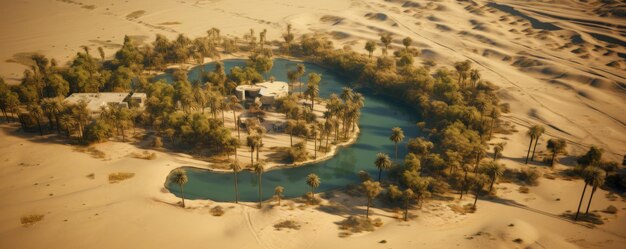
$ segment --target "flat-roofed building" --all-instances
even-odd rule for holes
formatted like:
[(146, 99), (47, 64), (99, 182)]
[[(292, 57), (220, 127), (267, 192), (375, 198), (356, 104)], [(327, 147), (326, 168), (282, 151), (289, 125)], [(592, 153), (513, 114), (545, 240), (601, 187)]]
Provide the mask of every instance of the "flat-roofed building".
[(240, 100), (245, 101), (247, 100), (252, 101), (259, 101), (263, 105), (272, 106), (278, 98), (284, 97), (288, 95), (289, 87), (287, 83), (279, 81), (272, 82), (265, 82), (259, 83), (252, 85), (240, 85), (236, 87), (236, 95)]
[(110, 105), (118, 106), (122, 106), (126, 108), (129, 106), (127, 102), (125, 102), (129, 96), (130, 93), (119, 93), (106, 92), (102, 93), (74, 93), (65, 99), (65, 101), (71, 104), (76, 104), (83, 100), (87, 104), (87, 108), (92, 115), (96, 115), (102, 112), (102, 107), (106, 108)]

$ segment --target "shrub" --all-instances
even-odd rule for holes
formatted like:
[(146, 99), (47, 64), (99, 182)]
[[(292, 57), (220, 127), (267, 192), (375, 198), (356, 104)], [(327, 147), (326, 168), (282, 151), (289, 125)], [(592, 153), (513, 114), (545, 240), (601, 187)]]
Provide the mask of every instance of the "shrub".
[(615, 206), (611, 205), (609, 205), (606, 209), (605, 211), (606, 213), (615, 214), (619, 211), (618, 210)]
[(289, 229), (299, 230), (301, 227), (301, 225), (297, 222), (293, 220), (284, 220), (286, 221), (282, 221), (274, 225), (274, 227), (276, 230)]
[(304, 161), (308, 159), (309, 155), (310, 154), (306, 151), (304, 143), (301, 143), (303, 142), (295, 144), (292, 148), (290, 148), (287, 154), (287, 160), (292, 163)]
[(379, 218), (373, 219), (351, 215), (343, 221), (337, 222), (341, 230), (347, 230), (353, 233), (357, 233), (365, 231), (374, 231), (375, 227), (380, 227), (383, 223)]
[(163, 145), (162, 139), (158, 136), (154, 138), (152, 145), (155, 148), (161, 148)]
[(36, 223), (37, 222), (41, 221), (44, 217), (44, 215), (40, 214), (30, 214), (32, 215), (27, 215), (23, 216), (20, 218), (21, 224), (25, 226), (29, 226)]
[(223, 208), (221, 207), (223, 206), (216, 206), (210, 209), (210, 213), (214, 216), (221, 216), (225, 213)]
[(147, 160), (153, 160), (157, 158), (156, 153), (147, 151), (143, 151), (145, 152), (139, 153), (135, 152), (131, 153), (131, 156), (135, 158)]
[(117, 173), (113, 173), (109, 174), (108, 179), (109, 179), (109, 183), (117, 183), (124, 180), (134, 177), (135, 173), (123, 172), (119, 172)]
[(94, 143), (101, 142), (107, 139), (112, 136), (112, 131), (111, 126), (104, 121), (102, 120), (95, 120), (95, 121), (91, 123), (85, 127), (84, 136), (86, 142), (89, 143)]

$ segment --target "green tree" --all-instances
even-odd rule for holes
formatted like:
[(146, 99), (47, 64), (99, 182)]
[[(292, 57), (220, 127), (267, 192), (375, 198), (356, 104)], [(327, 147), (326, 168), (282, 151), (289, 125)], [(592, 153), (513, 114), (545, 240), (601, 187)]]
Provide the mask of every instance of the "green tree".
[[(582, 176), (585, 184), (583, 190), (579, 203), (576, 214), (574, 219), (577, 220), (580, 212), (580, 210), (587, 186), (590, 185), (596, 187), (604, 183), (604, 174), (601, 169), (600, 169), (596, 167), (586, 167), (582, 172)], [(589, 202), (590, 205), (592, 197), (592, 195)]]
[(405, 47), (405, 51), (407, 51), (408, 53), (409, 48), (412, 44), (413, 40), (409, 37), (407, 37), (403, 39), (402, 42)]
[(186, 171), (183, 169), (179, 168), (179, 169), (174, 170), (170, 176), (169, 180), (174, 183), (179, 185), (180, 189), (181, 198), (182, 202), (182, 206), (185, 207), (184, 186), (188, 181), (188, 177)]
[(305, 96), (307, 96), (311, 98), (311, 109), (314, 110), (315, 103), (314, 101), (319, 95), (319, 83), (321, 79), (320, 75), (316, 73), (310, 73), (309, 75), (309, 79), (307, 83), (307, 88), (305, 92)]
[(371, 60), (374, 51), (376, 50), (376, 43), (373, 41), (367, 41), (365, 45), (365, 51), (366, 49), (369, 53), (369, 57)]
[(362, 185), (367, 197), (367, 203), (366, 218), (369, 218), (369, 212), (370, 206), (371, 206), (374, 199), (375, 198), (379, 195), (382, 190), (382, 188), (380, 184), (380, 182), (373, 182), (369, 180), (366, 181), (362, 183)]
[(585, 214), (587, 215), (594, 195), (598, 187), (604, 185), (605, 179), (605, 175), (606, 173), (601, 169), (597, 167), (592, 167), (587, 174), (588, 174), (589, 186), (590, 184), (592, 186), (592, 190), (586, 210)]
[(28, 110), (30, 114), (35, 120), (38, 126), (40, 136), (43, 136), (43, 131), (41, 123), (42, 122), (41, 119), (43, 115), (44, 114), (42, 109), (39, 105), (35, 104), (31, 104), (29, 105), (28, 106)]
[(392, 129), (392, 133), (389, 139), (394, 142), (395, 150), (395, 158), (397, 161), (398, 157), (398, 143), (399, 143), (404, 140), (404, 134), (403, 130), (399, 127), (395, 127), (393, 128)]
[(378, 180), (379, 182), (381, 179), (383, 169), (384, 170), (388, 170), (391, 168), (392, 164), (392, 163), (388, 155), (383, 153), (379, 153), (376, 155), (375, 166), (379, 169)]
[(502, 164), (498, 164), (495, 160), (487, 163), (483, 166), (482, 173), (489, 177), (490, 181), (489, 192), (491, 193), (494, 183), (496, 182), (498, 177), (502, 176), (504, 172), (504, 168)]
[(316, 174), (312, 173), (308, 175), (307, 178), (306, 182), (311, 188), (312, 197), (314, 197), (315, 193), (315, 189), (319, 187), (320, 185), (320, 179)]
[(281, 200), (283, 196), (284, 188), (281, 186), (276, 186), (274, 190), (275, 195), (278, 201), (278, 206), (282, 205), (281, 204)]
[(495, 161), (500, 157), (502, 156), (502, 152), (506, 143), (498, 143), (494, 145), (493, 150), (494, 155), (493, 160)]
[(535, 142), (533, 148), (532, 156), (531, 157), (531, 161), (534, 160), (535, 153), (538, 142), (541, 136), (545, 133), (545, 129), (543, 126), (539, 125), (535, 125), (530, 129), (534, 129), (535, 137)]
[(263, 207), (262, 206), (262, 175), (265, 169), (264, 167), (264, 163), (262, 162), (257, 161), (257, 163), (253, 165), (253, 169), (256, 174), (257, 174), (258, 180), (258, 190), (259, 204), (259, 208)]
[(237, 111), (241, 112), (243, 110), (243, 106), (240, 103), (239, 99), (235, 96), (231, 95), (228, 100), (228, 103), (227, 108), (232, 111), (233, 115), (233, 121), (235, 126), (237, 130), (238, 139), (241, 139), (240, 134), (240, 125), (236, 116)]
[(239, 198), (238, 185), (238, 174), (241, 169), (241, 166), (240, 166), (238, 161), (235, 161), (230, 164), (230, 167), (233, 171), (234, 179), (235, 197), (235, 203), (238, 203)]
[(380, 39), (384, 46), (384, 48), (383, 53), (386, 57), (388, 52), (387, 52), (392, 41), (392, 37), (390, 33), (384, 33), (380, 35)]
[(554, 166), (554, 163), (558, 155), (565, 152), (565, 149), (567, 145), (565, 140), (560, 138), (558, 139), (549, 139), (547, 145), (547, 149), (551, 151), (552, 153), (552, 157), (550, 163), (550, 167)]
[(475, 192), (475, 199), (472, 208), (476, 210), (476, 206), (478, 198), (486, 182), (488, 181), (486, 176), (482, 174), (478, 174), (473, 177), (472, 177), (470, 185), (471, 185)]
[(403, 191), (403, 195), (402, 195), (405, 207), (405, 209), (404, 220), (407, 221), (408, 219), (408, 210), (410, 203), (415, 197), (415, 195), (411, 188), (407, 188), (407, 189)]

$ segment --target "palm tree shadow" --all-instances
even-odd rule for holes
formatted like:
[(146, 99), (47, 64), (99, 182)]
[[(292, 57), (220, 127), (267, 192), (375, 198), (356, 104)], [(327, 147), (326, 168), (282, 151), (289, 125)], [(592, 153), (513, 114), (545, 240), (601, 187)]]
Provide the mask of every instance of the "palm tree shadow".
[(587, 215), (581, 214), (578, 221), (573, 220), (575, 214), (571, 213), (566, 213), (559, 215), (547, 212), (537, 209), (529, 207), (525, 205), (519, 203), (513, 200), (498, 198), (486, 198), (488, 199), (481, 198), (481, 200), (489, 201), (522, 209), (539, 214), (552, 218), (558, 219), (564, 221), (577, 225), (592, 229), (598, 229), (604, 232), (609, 233), (618, 237), (626, 239), (626, 236), (598, 227), (597, 225), (601, 224), (600, 217), (595, 214)]

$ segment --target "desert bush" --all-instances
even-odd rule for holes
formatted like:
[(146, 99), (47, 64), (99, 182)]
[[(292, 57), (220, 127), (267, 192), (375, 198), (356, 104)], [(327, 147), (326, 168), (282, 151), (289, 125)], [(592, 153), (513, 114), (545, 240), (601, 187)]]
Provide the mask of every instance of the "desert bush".
[(299, 162), (307, 160), (310, 154), (306, 151), (304, 143), (301, 142), (296, 144), (291, 148), (288, 151), (287, 156), (287, 160), (292, 163), (297, 162)]
[(116, 172), (118, 173), (113, 173), (109, 174), (108, 179), (109, 179), (109, 183), (117, 183), (124, 180), (134, 177), (135, 173), (123, 172)]
[(216, 206), (210, 209), (210, 213), (214, 216), (222, 216), (225, 212), (222, 206)]
[(372, 219), (364, 217), (356, 216), (352, 215), (344, 220), (337, 223), (340, 227), (341, 230), (347, 230), (353, 233), (359, 233), (365, 231), (374, 231), (376, 227), (380, 227), (383, 224), (380, 218)]
[(86, 143), (94, 143), (101, 142), (107, 139), (112, 136), (112, 131), (111, 126), (102, 120), (98, 119), (91, 123), (85, 127), (84, 136)]
[(135, 152), (131, 153), (131, 156), (135, 158), (147, 160), (153, 160), (157, 158), (156, 153), (147, 151), (143, 151), (142, 153)]
[(289, 229), (299, 230), (301, 227), (301, 225), (297, 222), (293, 220), (284, 220), (274, 225), (274, 227), (276, 230)]
[(158, 136), (154, 138), (152, 145), (155, 148), (160, 148), (164, 145), (163, 144), (161, 137), (158, 137)]
[(32, 215), (27, 215), (23, 216), (20, 218), (21, 224), (25, 226), (29, 226), (34, 224), (40, 221), (44, 218), (44, 215), (40, 214), (30, 214)]

